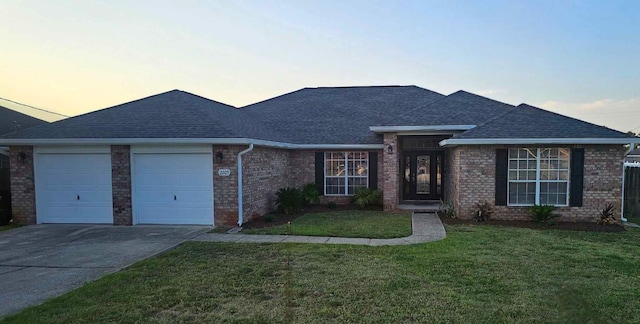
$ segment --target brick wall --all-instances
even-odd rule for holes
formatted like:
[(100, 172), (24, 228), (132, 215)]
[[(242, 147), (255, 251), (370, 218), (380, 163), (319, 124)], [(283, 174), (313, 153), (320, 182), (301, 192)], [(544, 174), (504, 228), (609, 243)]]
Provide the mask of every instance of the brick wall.
[(445, 188), (444, 197), (444, 201), (453, 205), (455, 211), (459, 210), (458, 202), (460, 201), (458, 186), (459, 180), (460, 158), (460, 147), (455, 147), (445, 150), (444, 171), (444, 182)]
[(130, 146), (126, 145), (111, 145), (111, 152), (112, 176), (113, 224), (116, 225), (132, 225), (132, 208), (131, 185), (130, 150)]
[[(256, 148), (243, 156), (243, 217), (246, 222), (261, 216), (275, 209), (275, 194), (278, 189), (285, 187), (302, 187), (307, 182), (293, 182), (294, 178), (289, 171), (298, 167), (290, 167), (290, 159), (291, 154), (286, 150), (260, 147)], [(313, 176), (313, 168), (309, 171)], [(311, 162), (313, 163), (313, 154)]]
[[(400, 186), (399, 169), (399, 155), (398, 136), (394, 133), (384, 133), (384, 147), (379, 158), (382, 162), (383, 166), (379, 172), (383, 175), (382, 180), (378, 183), (383, 192), (383, 207), (385, 211), (396, 211), (399, 200), (399, 190)], [(390, 155), (387, 151), (388, 146), (392, 147), (393, 152)]]
[[(10, 148), (10, 172), (11, 192), (12, 214), (14, 223), (23, 224), (36, 224), (35, 189), (33, 159), (33, 146), (14, 146)], [(17, 160), (21, 153), (24, 153), (25, 160), (21, 162)]]
[[(611, 145), (570, 146), (564, 145), (569, 148), (580, 147), (585, 148), (583, 207), (560, 207), (555, 211), (562, 215), (559, 221), (595, 221), (600, 210), (611, 202), (616, 208), (616, 217), (620, 219), (623, 150), (621, 146)], [(495, 150), (499, 148), (509, 148), (509, 146), (465, 146), (453, 149), (453, 159), (459, 159), (459, 163), (456, 167), (456, 161), (451, 164), (454, 182), (457, 178), (457, 193), (453, 193), (458, 217), (470, 219), (473, 205), (480, 201), (485, 200), (491, 204), (495, 205)], [(494, 219), (521, 220), (529, 220), (529, 214), (528, 207), (496, 206)]]

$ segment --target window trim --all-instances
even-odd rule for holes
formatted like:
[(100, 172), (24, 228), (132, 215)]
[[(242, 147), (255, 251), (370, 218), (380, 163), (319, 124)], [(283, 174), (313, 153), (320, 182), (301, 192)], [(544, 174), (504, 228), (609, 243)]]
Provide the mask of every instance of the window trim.
[[(349, 184), (349, 178), (366, 178), (366, 188), (369, 188), (370, 157), (369, 152), (361, 151), (327, 151), (323, 153), (323, 173), (324, 179), (323, 194), (326, 196), (333, 196), (338, 197), (353, 196), (354, 194), (348, 194)], [(367, 176), (348, 176), (348, 163), (349, 159), (348, 157), (349, 153), (366, 153), (366, 160)], [(344, 155), (345, 171), (343, 176), (327, 176), (327, 154), (331, 154), (333, 153), (343, 153)], [(340, 179), (340, 178), (344, 179), (344, 194), (327, 194), (327, 178), (336, 179), (334, 178)]]
[[(510, 156), (510, 151), (508, 151), (507, 156), (507, 206), (518, 207), (527, 207), (536, 205), (540, 205), (541, 183), (565, 183), (567, 184), (565, 204), (553, 204), (554, 207), (570, 207), (570, 199), (571, 167), (571, 151), (569, 148), (557, 147), (537, 147), (536, 150), (536, 168), (535, 191), (535, 198), (533, 204), (514, 204), (510, 203), (509, 195), (511, 187), (511, 183), (531, 183), (535, 181), (521, 180), (509, 180), (509, 172), (512, 170), (509, 168)], [(569, 166), (567, 169), (567, 180), (541, 180), (541, 151), (545, 149), (567, 149), (569, 156), (568, 162)], [(528, 149), (525, 147), (518, 147), (517, 150)]]

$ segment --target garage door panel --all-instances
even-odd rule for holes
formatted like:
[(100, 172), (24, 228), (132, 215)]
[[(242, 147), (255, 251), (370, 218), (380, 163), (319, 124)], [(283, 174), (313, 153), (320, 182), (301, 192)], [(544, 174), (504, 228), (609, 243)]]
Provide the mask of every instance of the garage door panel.
[(36, 195), (37, 217), (39, 223), (113, 223), (113, 217), (111, 171), (111, 159), (110, 154), (84, 154), (80, 153), (74, 154), (37, 154), (38, 161), (36, 171)]
[(143, 224), (196, 224), (213, 225), (213, 175), (211, 154), (174, 154), (152, 153), (139, 153), (134, 155), (134, 172), (133, 181), (136, 222)]

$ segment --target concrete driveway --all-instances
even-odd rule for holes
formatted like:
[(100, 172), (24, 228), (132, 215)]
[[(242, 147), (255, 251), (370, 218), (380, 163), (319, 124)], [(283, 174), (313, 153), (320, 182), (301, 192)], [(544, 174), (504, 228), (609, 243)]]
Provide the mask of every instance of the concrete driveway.
[(88, 225), (32, 225), (11, 230), (0, 233), (0, 317), (16, 312), (28, 306), (39, 304), (48, 299), (62, 294), (109, 273), (115, 272), (138, 261), (160, 253), (207, 231), (211, 227), (195, 226), (126, 226)]

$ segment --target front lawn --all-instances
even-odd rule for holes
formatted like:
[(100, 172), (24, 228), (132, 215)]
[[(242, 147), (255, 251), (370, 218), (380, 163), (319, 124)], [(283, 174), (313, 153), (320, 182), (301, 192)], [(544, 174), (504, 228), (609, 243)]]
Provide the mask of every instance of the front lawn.
[(640, 230), (633, 228), (621, 233), (598, 233), (514, 228), (493, 226), (448, 225), (448, 238), (441, 241), (417, 245), (384, 247), (303, 244), (186, 243), (164, 255), (138, 263), (127, 269), (89, 284), (65, 295), (6, 319), (5, 323), (151, 322), (158, 323), (201, 322), (264, 322), (326, 323), (343, 322), (388, 323), (400, 322), (515, 323), (549, 322), (560, 323), (623, 323), (640, 322)]
[(411, 222), (411, 213), (390, 213), (379, 211), (346, 210), (342, 211), (314, 213), (306, 214), (297, 218), (291, 222), (290, 233), (287, 224), (263, 228), (256, 228), (243, 230), (242, 233), (249, 234), (283, 234), (317, 236), (351, 237), (372, 238), (390, 238), (405, 237), (411, 235), (412, 231)]

